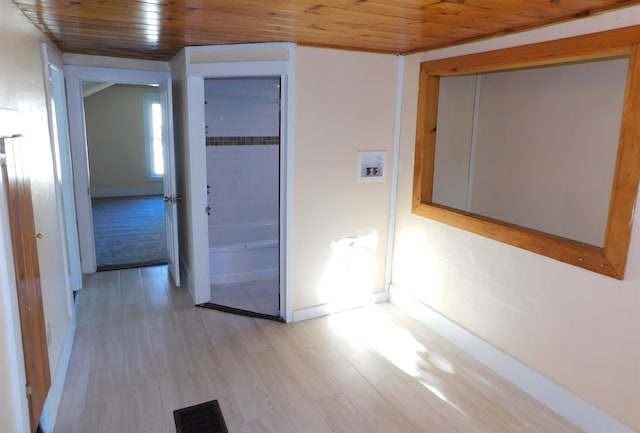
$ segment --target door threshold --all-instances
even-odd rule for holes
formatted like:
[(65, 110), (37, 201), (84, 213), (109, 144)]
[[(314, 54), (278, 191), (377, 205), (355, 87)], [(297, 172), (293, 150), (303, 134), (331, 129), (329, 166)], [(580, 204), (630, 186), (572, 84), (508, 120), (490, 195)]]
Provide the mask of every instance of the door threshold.
[(283, 317), (276, 315), (270, 315), (262, 313), (250, 311), (222, 305), (209, 302), (205, 303), (195, 305), (198, 307), (216, 310), (228, 313), (250, 317), (258, 318), (262, 319), (275, 321), (283, 323), (287, 323)]
[(138, 268), (167, 265), (167, 260), (157, 260), (155, 261), (141, 262), (125, 264), (105, 265), (98, 265), (96, 271), (97, 272), (128, 269)]

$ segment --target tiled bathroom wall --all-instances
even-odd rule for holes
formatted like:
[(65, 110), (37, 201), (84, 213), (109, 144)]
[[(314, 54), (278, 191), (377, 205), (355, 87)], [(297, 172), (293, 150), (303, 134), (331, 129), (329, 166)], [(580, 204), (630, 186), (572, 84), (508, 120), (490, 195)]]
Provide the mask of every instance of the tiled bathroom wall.
[(205, 121), (207, 137), (242, 137), (279, 136), (279, 119), (280, 81), (279, 77), (270, 77), (268, 78), (257, 78), (209, 79), (205, 80)]
[(249, 79), (205, 79), (205, 116), (207, 128), (206, 145), (207, 164), (208, 204), (210, 208), (209, 227), (230, 227), (236, 225), (277, 222), (279, 210), (279, 83), (279, 78), (253, 78)]
[(209, 226), (231, 226), (239, 224), (274, 222), (278, 221), (279, 174), (278, 170), (279, 156), (279, 145), (232, 145), (230, 146), (207, 146), (207, 181), (209, 186), (208, 205), (210, 207)]

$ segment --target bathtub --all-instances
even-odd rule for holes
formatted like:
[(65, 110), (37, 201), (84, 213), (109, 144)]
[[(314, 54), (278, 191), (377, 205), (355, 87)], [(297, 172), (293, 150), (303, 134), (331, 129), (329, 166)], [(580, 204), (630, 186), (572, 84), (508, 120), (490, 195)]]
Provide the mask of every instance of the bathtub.
[(210, 284), (221, 284), (236, 283), (261, 279), (278, 277), (279, 253), (278, 228), (277, 223), (265, 223), (263, 224), (250, 224), (209, 228), (209, 244)]

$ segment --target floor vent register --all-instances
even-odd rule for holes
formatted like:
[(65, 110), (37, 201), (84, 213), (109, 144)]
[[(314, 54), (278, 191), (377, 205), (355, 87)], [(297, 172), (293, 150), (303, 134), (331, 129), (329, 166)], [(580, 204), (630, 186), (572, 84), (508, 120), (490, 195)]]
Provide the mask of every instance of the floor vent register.
[(211, 401), (180, 409), (174, 411), (174, 417), (177, 433), (229, 433), (222, 414), (218, 400)]

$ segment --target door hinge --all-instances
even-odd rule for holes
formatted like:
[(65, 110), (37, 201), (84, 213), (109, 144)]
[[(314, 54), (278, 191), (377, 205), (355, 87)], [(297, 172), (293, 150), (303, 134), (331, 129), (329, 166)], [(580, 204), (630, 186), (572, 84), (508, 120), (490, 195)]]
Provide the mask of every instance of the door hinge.
[(26, 384), (28, 385), (25, 385), (25, 389), (26, 397), (29, 398), (32, 396), (32, 389), (30, 384)]

